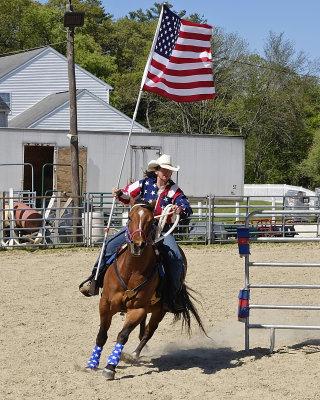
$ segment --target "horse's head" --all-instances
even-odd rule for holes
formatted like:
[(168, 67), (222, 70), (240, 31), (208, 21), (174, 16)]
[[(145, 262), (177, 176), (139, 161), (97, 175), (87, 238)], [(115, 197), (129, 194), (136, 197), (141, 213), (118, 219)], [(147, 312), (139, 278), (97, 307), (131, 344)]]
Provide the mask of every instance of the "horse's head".
[(151, 242), (152, 238), (153, 226), (153, 219), (154, 221), (153, 212), (154, 204), (145, 203), (140, 200), (135, 201), (137, 202), (131, 204), (131, 209), (129, 213), (128, 219), (127, 230), (127, 241), (129, 244), (132, 255), (136, 256), (140, 256), (147, 244)]

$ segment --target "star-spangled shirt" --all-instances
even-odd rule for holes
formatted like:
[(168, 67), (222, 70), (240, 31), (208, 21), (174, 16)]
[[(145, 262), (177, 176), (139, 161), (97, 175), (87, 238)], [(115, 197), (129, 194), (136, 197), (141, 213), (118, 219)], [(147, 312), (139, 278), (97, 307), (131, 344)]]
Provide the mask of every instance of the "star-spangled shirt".
[(150, 203), (157, 200), (154, 212), (154, 216), (160, 215), (165, 207), (169, 204), (173, 204), (178, 206), (183, 210), (180, 214), (181, 218), (187, 218), (193, 213), (188, 199), (180, 188), (173, 181), (169, 180), (164, 190), (159, 195), (158, 193), (159, 189), (156, 184), (156, 177), (147, 177), (126, 186), (125, 188), (121, 189), (122, 193), (118, 198), (123, 204), (129, 204), (131, 198), (136, 198), (140, 197), (142, 201)]

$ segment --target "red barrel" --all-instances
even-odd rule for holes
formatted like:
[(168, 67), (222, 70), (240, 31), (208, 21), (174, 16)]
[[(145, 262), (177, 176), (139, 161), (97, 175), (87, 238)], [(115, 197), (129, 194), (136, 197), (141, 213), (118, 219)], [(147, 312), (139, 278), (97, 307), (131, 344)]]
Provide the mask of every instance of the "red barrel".
[(26, 204), (18, 202), (20, 203), (14, 203), (14, 213), (16, 225), (17, 228), (21, 228), (25, 230), (31, 231), (31, 233), (39, 230), (42, 225), (42, 217), (40, 213), (36, 211)]

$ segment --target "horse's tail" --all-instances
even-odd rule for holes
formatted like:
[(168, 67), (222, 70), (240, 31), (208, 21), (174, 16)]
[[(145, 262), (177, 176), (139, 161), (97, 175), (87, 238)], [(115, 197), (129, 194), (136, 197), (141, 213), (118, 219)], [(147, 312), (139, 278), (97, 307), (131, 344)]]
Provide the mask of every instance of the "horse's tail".
[(189, 293), (195, 291), (183, 284), (179, 296), (181, 296), (182, 303), (184, 307), (181, 311), (174, 313), (174, 322), (179, 321), (177, 320), (182, 320), (182, 325), (187, 331), (190, 336), (191, 332), (191, 316), (193, 316), (197, 322), (199, 327), (204, 334), (208, 337), (205, 329), (196, 307), (194, 304), (194, 301), (197, 301), (194, 296)]

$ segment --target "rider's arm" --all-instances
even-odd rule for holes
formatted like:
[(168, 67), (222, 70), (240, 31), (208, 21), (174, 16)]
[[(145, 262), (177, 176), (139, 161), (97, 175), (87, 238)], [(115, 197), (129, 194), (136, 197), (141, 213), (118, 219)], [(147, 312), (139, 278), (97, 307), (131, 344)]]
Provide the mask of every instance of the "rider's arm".
[(181, 211), (180, 213), (181, 219), (184, 219), (189, 217), (193, 212), (189, 202), (188, 199), (180, 188), (176, 191), (176, 192), (173, 197), (173, 204), (174, 204), (180, 207)]
[(116, 196), (118, 200), (124, 204), (129, 204), (130, 200), (130, 198), (135, 198), (139, 196), (141, 192), (141, 189), (143, 180), (141, 180), (127, 185), (122, 189), (119, 192)]

